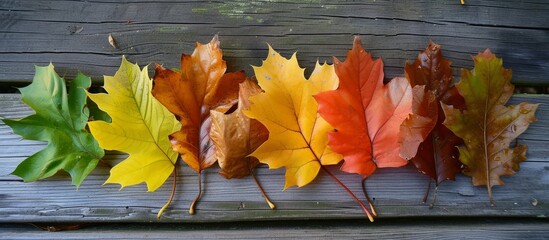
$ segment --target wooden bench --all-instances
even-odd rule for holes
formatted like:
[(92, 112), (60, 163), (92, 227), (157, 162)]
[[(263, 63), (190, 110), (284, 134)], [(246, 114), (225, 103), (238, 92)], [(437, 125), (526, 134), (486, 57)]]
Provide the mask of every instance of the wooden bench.
[[(528, 158), (515, 176), (504, 178), (506, 186), (493, 188), (495, 207), (490, 207), (485, 187), (472, 187), (470, 178), (460, 175), (455, 182), (447, 181), (439, 186), (437, 204), (432, 208), (421, 202), (429, 180), (409, 166), (397, 169), (380, 169), (366, 182), (380, 216), (375, 223), (370, 224), (357, 204), (329, 177), (321, 173), (314, 183), (300, 189), (292, 188), (283, 192), (284, 170), (257, 169), (258, 176), (269, 197), (278, 205), (276, 210), (269, 209), (251, 178), (226, 180), (217, 174), (218, 167), (207, 169), (203, 177), (205, 192), (195, 215), (189, 215), (187, 209), (197, 192), (197, 175), (186, 166), (182, 166), (175, 200), (159, 221), (156, 214), (169, 196), (171, 185), (167, 183), (155, 193), (147, 193), (144, 184), (119, 190), (117, 185), (103, 185), (110, 170), (101, 164), (76, 190), (65, 173), (36, 183), (25, 183), (9, 173), (24, 159), (44, 147), (45, 143), (23, 140), (0, 122), (0, 238), (13, 239), (53, 238), (58, 239), (95, 238), (102, 239), (125, 238), (286, 238), (391, 238), (416, 236), (423, 238), (545, 238), (549, 236), (549, 95), (543, 95), (549, 86), (549, 4), (542, 1), (486, 0), (468, 1), (462, 6), (458, 0), (432, 1), (329, 1), (319, 0), (297, 1), (158, 1), (141, 0), (129, 1), (0, 1), (0, 118), (22, 118), (33, 112), (21, 102), (15, 87), (25, 86), (32, 80), (35, 65), (55, 64), (57, 72), (70, 79), (80, 70), (93, 77), (95, 85), (102, 84), (102, 75), (113, 75), (123, 55), (140, 64), (160, 63), (167, 67), (179, 67), (180, 53), (191, 52), (196, 41), (207, 42), (214, 34), (219, 33), (224, 55), (230, 70), (244, 69), (249, 75), (253, 74), (250, 65), (259, 65), (267, 55), (267, 42), (287, 57), (297, 50), (300, 64), (310, 72), (315, 61), (330, 61), (334, 55), (342, 59), (352, 44), (353, 35), (360, 35), (366, 49), (384, 60), (386, 77), (403, 76), (404, 61), (414, 59), (430, 40), (441, 44), (444, 56), (453, 61), (454, 75), (459, 79), (459, 68), (472, 68), (471, 56), (488, 48), (504, 59), (504, 66), (513, 69), (513, 81), (521, 92), (512, 98), (511, 104), (526, 101), (541, 104), (537, 113), (538, 120), (517, 141), (528, 146)], [(361, 197), (360, 176), (337, 172), (337, 176)], [(82, 229), (47, 234), (26, 223), (42, 226), (53, 226), (49, 230)], [(109, 152), (104, 159), (113, 164), (126, 156), (117, 152)], [(116, 40), (116, 49), (109, 45), (109, 33)]]

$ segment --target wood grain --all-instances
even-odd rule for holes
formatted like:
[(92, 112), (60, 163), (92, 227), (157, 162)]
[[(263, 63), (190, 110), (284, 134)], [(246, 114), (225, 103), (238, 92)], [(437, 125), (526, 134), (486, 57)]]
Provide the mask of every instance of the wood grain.
[[(549, 84), (547, 73), (549, 62), (549, 4), (542, 0), (525, 1), (496, 0), (469, 1), (461, 6), (458, 0), (446, 1), (417, 0), (413, 1), (335, 1), (331, 0), (283, 1), (274, 0), (198, 1), (158, 1), (144, 0), (122, 1), (109, 0), (93, 1), (59, 0), (2, 0), (0, 6), (0, 81), (30, 82), (34, 73), (33, 65), (44, 65), (54, 62), (59, 73), (70, 78), (79, 69), (92, 76), (96, 82), (102, 81), (102, 75), (112, 75), (121, 61), (121, 55), (127, 55), (129, 60), (140, 64), (159, 63), (171, 68), (179, 66), (180, 53), (192, 51), (195, 41), (208, 42), (214, 34), (219, 33), (225, 58), (231, 70), (243, 69), (252, 74), (251, 65), (260, 65), (267, 53), (267, 42), (287, 57), (297, 50), (301, 65), (311, 70), (315, 61), (331, 61), (331, 56), (343, 57), (352, 45), (353, 35), (360, 35), (366, 48), (376, 57), (382, 57), (385, 63), (386, 77), (402, 76), (405, 61), (412, 59), (432, 40), (442, 45), (444, 55), (454, 62), (454, 75), (459, 75), (459, 68), (472, 66), (471, 56), (488, 48), (505, 60), (505, 66), (514, 69), (514, 83), (532, 85)], [(111, 33), (117, 44), (114, 49), (107, 40)]]
[[(277, 210), (270, 210), (250, 178), (226, 180), (217, 174), (218, 168), (207, 169), (204, 174), (205, 190), (203, 198), (197, 208), (197, 215), (188, 215), (187, 208), (197, 192), (197, 175), (186, 166), (182, 166), (176, 198), (161, 220), (156, 220), (156, 214), (169, 196), (171, 186), (168, 182), (155, 193), (147, 193), (144, 184), (120, 190), (118, 185), (101, 186), (108, 176), (108, 167), (100, 165), (77, 190), (71, 185), (67, 174), (62, 174), (40, 182), (24, 183), (16, 177), (9, 174), (20, 161), (44, 147), (45, 143), (22, 140), (5, 125), (0, 122), (0, 212), (0, 222), (73, 222), (217, 222), (271, 220), (352, 219), (366, 219), (358, 205), (335, 183), (326, 174), (321, 174), (313, 184), (298, 189), (294, 187), (283, 192), (284, 169), (270, 170), (261, 166), (256, 172), (270, 198), (277, 204)], [(528, 160), (521, 165), (521, 169), (514, 177), (504, 177), (506, 186), (493, 188), (495, 206), (490, 208), (485, 187), (472, 187), (469, 177), (459, 176), (456, 182), (446, 181), (439, 186), (437, 204), (432, 210), (421, 201), (429, 179), (409, 167), (394, 169), (379, 169), (367, 182), (370, 195), (374, 200), (380, 219), (403, 217), (528, 217), (547, 218), (549, 214), (549, 175), (549, 117), (549, 95), (515, 95), (510, 103), (525, 101), (541, 103), (537, 114), (539, 121), (534, 123), (517, 141), (528, 145)], [(31, 114), (32, 110), (20, 102), (19, 94), (0, 94), (0, 118), (20, 118)], [(343, 182), (361, 198), (360, 176), (340, 173), (335, 166), (330, 168)], [(110, 151), (104, 159), (113, 164), (125, 158), (124, 154)]]
[(549, 232), (549, 222), (526, 219), (511, 220), (507, 219), (489, 220), (467, 219), (417, 220), (411, 221), (381, 221), (374, 224), (370, 224), (363, 221), (303, 221), (299, 222), (291, 221), (280, 222), (252, 223), (198, 224), (120, 224), (84, 225), (77, 231), (44, 232), (30, 225), (6, 225), (0, 224), (0, 239), (20, 240), (27, 239), (124, 239), (261, 239), (435, 239), (529, 239), (546, 239)]

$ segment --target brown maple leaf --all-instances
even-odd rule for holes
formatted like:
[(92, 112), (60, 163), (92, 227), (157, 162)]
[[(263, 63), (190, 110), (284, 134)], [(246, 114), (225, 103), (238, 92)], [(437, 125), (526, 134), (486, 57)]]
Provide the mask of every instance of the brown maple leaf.
[(259, 164), (257, 158), (248, 155), (257, 149), (261, 144), (267, 140), (269, 133), (265, 126), (255, 119), (250, 119), (242, 112), (249, 107), (250, 103), (247, 97), (254, 96), (262, 91), (257, 84), (250, 80), (246, 80), (240, 84), (238, 107), (234, 112), (226, 114), (215, 110), (211, 111), (212, 126), (210, 132), (210, 137), (216, 147), (216, 156), (221, 169), (220, 174), (227, 178), (241, 178), (250, 175), (253, 168)]
[(218, 163), (221, 169), (219, 173), (227, 179), (234, 178), (242, 178), (246, 176), (251, 175), (271, 209), (276, 207), (268, 198), (260, 184), (253, 170), (259, 163), (258, 159), (249, 155), (258, 148), (261, 144), (267, 140), (269, 133), (266, 127), (257, 120), (248, 118), (242, 111), (249, 108), (250, 104), (248, 98), (262, 92), (261, 88), (253, 81), (248, 79), (240, 84), (238, 104), (236, 109), (230, 113), (224, 113), (213, 110), (210, 111), (212, 126), (210, 132), (210, 137), (216, 148), (216, 155)]
[(436, 181), (437, 185), (445, 180), (454, 180), (456, 175), (461, 171), (462, 164), (458, 159), (459, 153), (456, 146), (462, 144), (462, 140), (454, 134), (443, 124), (445, 117), (440, 104), (452, 105), (457, 108), (464, 109), (464, 101), (452, 82), (453, 78), (452, 75), (451, 62), (442, 57), (440, 46), (435, 43), (430, 42), (426, 49), (420, 53), (415, 61), (411, 64), (406, 64), (405, 69), (405, 74), (412, 86), (425, 86), (425, 93), (434, 95), (436, 99), (436, 104), (427, 106), (425, 110), (433, 114), (436, 121), (436, 125), (424, 142), (420, 144), (417, 155), (410, 160), (420, 172), (430, 177)]
[[(210, 111), (215, 109), (223, 112), (227, 110), (235, 103), (238, 96), (238, 84), (246, 79), (244, 72), (226, 73), (226, 64), (223, 59), (217, 35), (207, 44), (197, 43), (195, 50), (192, 55), (181, 54), (181, 71), (170, 70), (156, 64), (156, 71), (154, 79), (153, 95), (171, 112), (176, 115), (182, 125), (181, 130), (170, 135), (173, 149), (181, 154), (183, 160), (193, 169), (200, 174), (202, 170), (210, 166), (216, 162), (215, 149), (209, 136), (211, 124)], [(199, 194), (189, 209), (194, 214), (194, 205), (201, 195), (201, 183), (199, 178)]]

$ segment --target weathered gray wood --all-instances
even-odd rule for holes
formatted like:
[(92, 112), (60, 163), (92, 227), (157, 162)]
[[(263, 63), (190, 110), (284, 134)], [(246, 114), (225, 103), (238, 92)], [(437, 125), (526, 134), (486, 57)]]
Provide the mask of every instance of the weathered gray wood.
[[(549, 66), (549, 6), (545, 0), (524, 1), (498, 0), (467, 1), (466, 5), (460, 5), (459, 0), (439, 1), (424, 0), (406, 1), (367, 1), (301, 0), (281, 1), (264, 0), (210, 1), (161, 1), (139, 0), (132, 1), (16, 0), (2, 0), (0, 6), (0, 81), (31, 81), (34, 72), (33, 64), (43, 65), (54, 62), (61, 75), (74, 76), (78, 68), (100, 82), (102, 75), (113, 75), (123, 54), (138, 64), (160, 63), (168, 67), (178, 67), (181, 52), (191, 53), (195, 41), (208, 42), (214, 34), (219, 33), (229, 69), (236, 70), (243, 69), (252, 74), (250, 65), (259, 65), (267, 52), (266, 41), (287, 56), (296, 50), (303, 66), (311, 68), (316, 60), (331, 62), (331, 56), (343, 57), (352, 44), (352, 35), (361, 35), (366, 48), (375, 56), (384, 58), (386, 77), (402, 76), (405, 61), (416, 57), (418, 51), (424, 48), (429, 40), (442, 44), (445, 56), (454, 61), (454, 74), (458, 75), (458, 67), (472, 67), (471, 55), (488, 48), (504, 58), (506, 66), (514, 70), (514, 82), (522, 84), (549, 84), (547, 73)], [(111, 33), (117, 42), (117, 49), (112, 48), (106, 39)]]
[(530, 239), (546, 239), (549, 234), (549, 223), (545, 221), (536, 221), (520, 219), (514, 220), (480, 220), (468, 219), (464, 220), (414, 220), (383, 222), (374, 224), (352, 221), (324, 222), (308, 222), (228, 223), (220, 225), (200, 224), (126, 225), (117, 224), (85, 226), (77, 231), (45, 232), (30, 225), (0, 225), (0, 239), (20, 240), (29, 239), (169, 239)]
[[(549, 117), (549, 95), (519, 95), (513, 97), (511, 102), (525, 101), (542, 103), (537, 113), (539, 121), (531, 125), (527, 132), (520, 136), (518, 142), (529, 145), (528, 158), (516, 176), (504, 178), (506, 186), (493, 188), (496, 205), (490, 208), (485, 188), (472, 186), (469, 178), (460, 175), (456, 182), (444, 182), (439, 188), (437, 205), (432, 209), (421, 203), (428, 179), (409, 167), (397, 169), (380, 169), (366, 182), (381, 218), (436, 216), (515, 216), (547, 218), (549, 214)], [(168, 197), (171, 187), (169, 181), (155, 193), (147, 193), (144, 185), (129, 187), (119, 191), (119, 185), (101, 186), (108, 176), (108, 168), (100, 165), (84, 182), (77, 191), (65, 174), (47, 180), (31, 183), (24, 183), (16, 177), (9, 174), (21, 160), (44, 147), (44, 143), (22, 140), (5, 125), (0, 123), (0, 222), (142, 222), (146, 221), (157, 222), (156, 214)], [(218, 168), (207, 169), (204, 174), (205, 190), (203, 198), (199, 204), (197, 214), (189, 216), (187, 208), (197, 192), (196, 187), (197, 175), (185, 165), (180, 176), (175, 201), (159, 222), (218, 222), (260, 220), (334, 219), (365, 218), (357, 204), (335, 183), (326, 175), (321, 173), (315, 183), (299, 189), (293, 188), (282, 192), (284, 177), (284, 169), (272, 170), (262, 167), (257, 170), (258, 176), (267, 193), (277, 205), (277, 210), (270, 210), (250, 178), (238, 180), (226, 180), (217, 174)], [(10, 118), (21, 118), (33, 112), (19, 101), (20, 94), (0, 94), (0, 116)], [(337, 167), (329, 168), (360, 197), (360, 176), (344, 174), (337, 171)], [(114, 164), (124, 158), (124, 154), (111, 152), (104, 159)]]

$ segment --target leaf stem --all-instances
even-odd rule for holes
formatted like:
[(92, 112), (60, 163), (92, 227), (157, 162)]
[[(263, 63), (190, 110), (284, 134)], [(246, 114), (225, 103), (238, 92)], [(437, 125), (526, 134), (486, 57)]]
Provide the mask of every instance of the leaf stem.
[(435, 187), (435, 190), (434, 190), (432, 203), (430, 204), (429, 209), (430, 209), (434, 208), (435, 202), (436, 204), (438, 189), (438, 182)]
[(171, 194), (168, 200), (165, 205), (161, 208), (157, 215), (157, 219), (160, 219), (163, 213), (170, 205), (172, 201), (175, 194), (177, 183), (177, 174), (178, 176), (177, 168), (178, 168), (177, 164), (175, 164), (173, 172), (173, 182)]
[(431, 182), (432, 184), (432, 180), (433, 179), (429, 178), (427, 187), (423, 198), (422, 203), (425, 204), (427, 202), (429, 193), (430, 192)]
[(368, 202), (373, 215), (376, 216), (377, 216), (377, 214), (375, 210), (374, 206), (368, 194), (367, 193), (366, 187), (365, 183), (367, 178), (363, 178), (362, 181), (362, 187), (363, 193), (365, 197)]
[(196, 205), (197, 203), (200, 199), (202, 195), (202, 186), (201, 179), (202, 177), (201, 172), (202, 171), (198, 172), (198, 187), (199, 191), (198, 194), (191, 204), (189, 208), (189, 214), (193, 215), (195, 212)]
[(344, 184), (334, 175), (328, 170), (325, 166), (321, 165), (321, 169), (325, 172), (333, 179), (342, 187), (343, 187), (352, 198), (359, 204), (362, 209), (366, 214), (368, 218), (372, 223), (374, 220), (372, 216), (366, 207), (356, 196), (348, 187)]
[(257, 178), (255, 173), (254, 172), (252, 168), (251, 173), (252, 177), (254, 180), (257, 186), (258, 187), (260, 192), (265, 199), (271, 209), (275, 209), (276, 208), (275, 204), (273, 204), (267, 196), (259, 182)]

